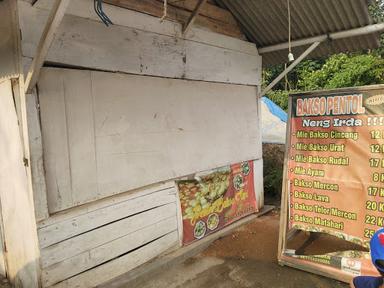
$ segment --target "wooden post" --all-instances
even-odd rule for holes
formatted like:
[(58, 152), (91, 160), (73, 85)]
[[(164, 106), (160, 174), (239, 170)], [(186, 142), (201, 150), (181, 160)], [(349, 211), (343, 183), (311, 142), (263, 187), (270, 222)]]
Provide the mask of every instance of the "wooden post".
[(31, 184), (31, 172), (29, 164), (29, 150), (23, 75), (21, 67), (21, 44), (17, 1), (11, 0), (2, 0), (0, 4), (0, 31), (4, 30), (12, 41), (11, 46), (8, 41), (0, 42), (0, 51), (4, 51), (0, 57), (11, 55), (6, 61), (6, 66), (1, 65), (0, 96), (0, 184), (0, 210), (2, 223), (0, 223), (4, 237), (6, 273), (11, 283), (16, 287), (39, 287), (40, 274), (39, 265), (39, 253), (37, 233)]
[[(291, 126), (289, 120), (287, 124), (286, 137), (285, 154), (284, 159), (283, 180), (281, 202), (281, 208), (279, 233), (278, 252), (278, 257), (279, 263), (286, 247), (286, 242), (288, 219), (288, 210), (289, 206), (288, 202), (290, 190), (290, 185), (288, 177), (287, 178), (288, 172), (288, 163), (289, 159), (290, 142)], [(291, 115), (292, 107), (292, 100), (290, 96), (288, 100), (289, 101), (288, 106), (288, 116)]]
[(37, 83), (40, 72), (41, 67), (42, 67), (47, 54), (50, 47), (55, 36), (57, 28), (60, 24), (70, 0), (56, 0), (55, 4), (48, 19), (39, 43), (38, 45), (36, 54), (32, 62), (26, 77), (25, 84), (26, 92), (30, 93), (33, 88)]

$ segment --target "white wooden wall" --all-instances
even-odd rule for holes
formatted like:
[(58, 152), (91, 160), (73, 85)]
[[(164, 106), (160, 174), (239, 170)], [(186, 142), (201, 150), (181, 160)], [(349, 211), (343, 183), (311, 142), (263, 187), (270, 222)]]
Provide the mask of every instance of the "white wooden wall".
[(164, 180), (171, 179), (245, 160), (261, 158), (261, 151), (258, 107), (255, 87), (181, 80), (90, 71), (52, 68), (44, 68), (38, 83), (48, 198), (48, 206), (51, 213)]
[[(154, 17), (104, 4), (105, 11), (115, 24), (107, 29), (93, 10), (93, 0), (72, 0), (47, 57), (47, 65), (83, 69), (44, 68), (38, 83), (38, 90), (28, 96), (28, 124), (30, 132), (31, 162), (35, 205), (41, 256), (42, 280), (43, 287), (92, 287), (126, 272), (179, 245), (182, 231), (176, 192), (173, 181), (162, 183), (169, 179), (246, 160), (255, 159), (256, 194), (260, 208), (263, 202), (260, 121), (257, 93), (261, 80), (261, 59), (254, 44), (193, 27), (185, 38), (181, 33), (181, 24), (168, 21), (161, 23)], [(30, 0), (18, 0), (22, 37), (22, 50), (25, 69), (31, 61), (52, 4), (53, 0), (39, 0), (32, 8)]]
[[(261, 59), (255, 45), (241, 40), (199, 29), (192, 29), (186, 38), (180, 37), (181, 25), (174, 22), (167, 21), (160, 23), (158, 18), (105, 4), (105, 9), (116, 25), (108, 27), (101, 23), (93, 10), (93, 1), (87, 0), (71, 1), (70, 7), (59, 28), (58, 33), (46, 60), (53, 63), (109, 71), (117, 71), (136, 74), (166, 77), (252, 85), (259, 85), (261, 81)], [(20, 17), (23, 39), (22, 44), (23, 56), (31, 58), (35, 55), (37, 44), (53, 1), (49, 0), (39, 0), (35, 6), (31, 7), (30, 3), (19, 0)]]

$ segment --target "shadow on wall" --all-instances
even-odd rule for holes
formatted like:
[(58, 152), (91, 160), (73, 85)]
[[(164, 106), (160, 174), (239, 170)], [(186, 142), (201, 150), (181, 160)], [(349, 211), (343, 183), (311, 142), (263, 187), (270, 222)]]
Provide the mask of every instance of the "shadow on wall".
[(267, 202), (270, 199), (276, 200), (280, 201), (281, 194), (283, 174), (284, 158), (285, 144), (269, 144), (263, 143), (263, 159), (264, 167), (263, 165), (264, 185), (264, 191)]

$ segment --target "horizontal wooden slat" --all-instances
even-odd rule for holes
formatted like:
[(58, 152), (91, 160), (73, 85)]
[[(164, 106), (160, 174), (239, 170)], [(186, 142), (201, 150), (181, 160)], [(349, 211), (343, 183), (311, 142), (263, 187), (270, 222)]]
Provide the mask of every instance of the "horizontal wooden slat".
[(176, 219), (176, 206), (174, 202), (166, 205), (146, 211), (110, 224), (103, 226), (61, 242), (50, 246), (41, 251), (41, 262), (42, 268), (44, 268), (94, 248), (126, 235), (133, 233), (140, 233), (138, 230), (168, 218), (172, 217)]
[[(159, 26), (159, 19), (145, 14), (130, 10), (120, 8), (116, 6), (105, 4), (103, 9), (107, 15), (112, 18), (115, 25), (133, 28), (133, 29), (143, 31), (152, 32), (157, 34), (171, 36), (180, 39), (184, 39), (240, 52), (252, 55), (258, 55), (257, 49), (254, 43), (245, 41), (231, 37), (194, 27), (190, 28), (193, 33), (188, 33), (188, 35), (182, 35), (182, 24), (180, 23), (165, 20)], [(71, 2), (66, 12), (68, 14), (94, 20), (95, 21), (101, 22), (100, 18), (95, 14), (92, 1), (84, 0), (71, 1)], [(53, 4), (51, 0), (40, 0), (35, 4), (33, 9), (50, 10)], [(23, 3), (23, 1), (19, 1), (21, 11), (28, 9), (31, 9), (29, 4)]]
[(119, 203), (84, 214), (39, 229), (38, 234), (41, 248), (44, 248), (84, 232), (89, 231), (106, 224), (118, 220), (154, 207), (176, 202), (175, 201), (175, 190), (171, 188), (130, 200)]
[(125, 193), (121, 193), (112, 197), (106, 198), (83, 205), (57, 213), (50, 215), (50, 217), (38, 223), (38, 227), (39, 229), (70, 219), (86, 214), (99, 209), (105, 208), (112, 205), (116, 205), (118, 203), (130, 200), (171, 188), (175, 187), (175, 181), (166, 181), (164, 182), (158, 183), (137, 189), (135, 189)]
[(123, 256), (99, 266), (61, 282), (54, 286), (56, 288), (78, 288), (93, 287), (116, 277), (148, 261), (164, 252), (168, 249), (177, 245), (178, 239), (177, 231), (174, 231), (151, 243)]
[(165, 235), (172, 232), (176, 231), (177, 227), (177, 222), (176, 217), (173, 217), (160, 221), (128, 235), (123, 236), (105, 244), (84, 252), (74, 257), (47, 268), (43, 270), (42, 276), (43, 286), (49, 286), (56, 283), (106, 262), (141, 246)]
[[(149, 32), (118, 25), (107, 27), (100, 22), (66, 14), (61, 24), (55, 40), (45, 61), (73, 66), (100, 70), (166, 77), (250, 85), (259, 85), (261, 81), (261, 58), (258, 54), (256, 47), (244, 41), (237, 40), (234, 42), (228, 37), (224, 39), (217, 39), (206, 31), (201, 31), (193, 36), (193, 40), (178, 38), (169, 33), (161, 35), (156, 32)], [(31, 57), (35, 56), (38, 39), (47, 17), (47, 10), (32, 8), (25, 2), (20, 9), (23, 38), (22, 45), (24, 56)], [(186, 48), (189, 42), (210, 42), (206, 47), (213, 46), (221, 50), (219, 55), (226, 55), (224, 60), (215, 61), (217, 50), (210, 49), (209, 57), (200, 57)], [(205, 71), (206, 67), (211, 67), (215, 73)], [(190, 70), (191, 65), (200, 68)], [(149, 22), (150, 29), (156, 25)], [(163, 25), (158, 23), (157, 27)]]

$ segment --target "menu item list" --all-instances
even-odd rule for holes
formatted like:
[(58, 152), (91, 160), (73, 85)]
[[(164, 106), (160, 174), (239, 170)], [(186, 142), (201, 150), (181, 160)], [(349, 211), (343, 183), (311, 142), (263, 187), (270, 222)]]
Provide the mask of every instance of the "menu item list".
[(298, 95), (292, 97), (290, 124), (290, 141), (288, 167), (289, 223), (290, 227), (310, 231), (328, 233), (364, 246), (368, 245), (370, 239), (375, 231), (384, 225), (384, 90), (370, 90), (345, 93), (325, 95), (311, 94)]

